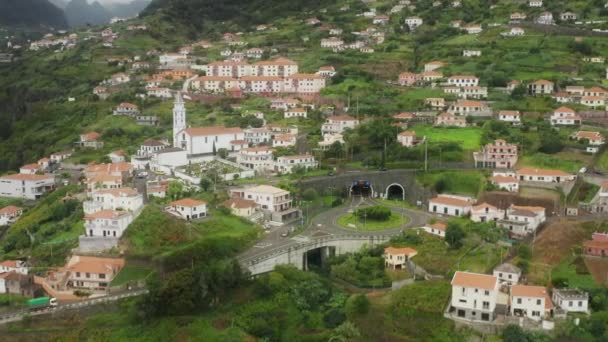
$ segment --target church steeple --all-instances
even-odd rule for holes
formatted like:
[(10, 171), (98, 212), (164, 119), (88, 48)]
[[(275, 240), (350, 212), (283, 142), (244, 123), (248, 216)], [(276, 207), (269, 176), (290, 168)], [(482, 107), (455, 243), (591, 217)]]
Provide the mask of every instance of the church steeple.
[(177, 92), (174, 103), (173, 112), (173, 146), (176, 147), (181, 148), (181, 145), (179, 137), (179, 133), (186, 128), (186, 111), (183, 99), (181, 93)]

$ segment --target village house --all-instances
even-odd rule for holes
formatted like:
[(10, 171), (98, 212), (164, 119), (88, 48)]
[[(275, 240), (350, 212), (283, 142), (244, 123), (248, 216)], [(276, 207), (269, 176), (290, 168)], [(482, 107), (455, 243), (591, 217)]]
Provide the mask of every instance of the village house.
[(292, 173), (294, 170), (294, 168), (301, 168), (307, 170), (317, 168), (318, 164), (313, 156), (309, 154), (303, 154), (305, 155), (300, 155), (284, 156), (278, 157), (274, 165), (275, 171), (283, 174), (288, 173)]
[(343, 29), (339, 28), (331, 28), (329, 31), (329, 35), (333, 36), (337, 36), (342, 34), (343, 33)]
[(101, 134), (96, 132), (90, 132), (88, 133), (82, 134), (79, 136), (79, 140), (76, 144), (79, 146), (88, 148), (99, 149), (103, 147), (103, 142), (99, 141)]
[(570, 95), (579, 96), (583, 96), (585, 91), (585, 87), (583, 86), (566, 86), (566, 93), (568, 93)]
[(87, 179), (91, 178), (96, 175), (103, 174), (107, 174), (116, 176), (120, 176), (125, 181), (132, 175), (134, 167), (130, 163), (124, 162), (115, 162), (117, 163), (97, 164), (92, 164), (83, 170), (83, 174)]
[(537, 96), (548, 95), (552, 94), (554, 92), (554, 88), (555, 86), (553, 82), (546, 80), (538, 80), (527, 85), (528, 93), (530, 95)]
[(442, 222), (438, 222), (431, 224), (427, 224), (422, 227), (423, 230), (428, 233), (439, 236), (444, 238), (447, 230), (447, 224), (446, 224)]
[(494, 268), (493, 274), (498, 280), (500, 285), (504, 285), (511, 286), (517, 284), (522, 275), (521, 269), (517, 267), (510, 263), (504, 263)]
[(21, 166), (18, 173), (22, 174), (33, 175), (43, 171), (42, 170), (41, 166), (37, 163), (33, 163), (29, 164), (26, 164)]
[(108, 84), (113, 85), (113, 86), (127, 83), (131, 80), (129, 75), (125, 73), (117, 73), (112, 75), (110, 79), (106, 81)]
[(375, 25), (385, 25), (389, 23), (390, 19), (390, 17), (386, 15), (376, 15), (378, 16), (374, 17), (372, 23)]
[(584, 57), (581, 59), (585, 62), (601, 64), (605, 63), (605, 57), (599, 56), (595, 56), (591, 57)]
[(408, 122), (415, 118), (417, 114), (408, 112), (403, 112), (392, 116), (398, 122)]
[(0, 177), (0, 197), (22, 198), (23, 199), (37, 200), (46, 193), (55, 189), (55, 177), (51, 175), (23, 174), (14, 174)]
[(589, 88), (584, 88), (583, 94), (584, 96), (593, 97), (599, 97), (604, 98), (608, 97), (608, 91), (600, 87), (593, 87)]
[(127, 153), (123, 150), (117, 150), (111, 152), (107, 155), (110, 159), (112, 163), (114, 163), (125, 162), (127, 155)]
[(498, 293), (498, 281), (496, 277), (491, 275), (481, 274), (460, 271), (456, 271), (451, 282), (452, 290), (451, 302), (449, 312), (453, 314), (455, 313), (455, 317), (468, 320), (493, 321), (495, 317), (495, 312)]
[(529, 0), (529, 7), (542, 7), (543, 3), (543, 1), (541, 0)]
[(545, 25), (554, 25), (555, 23), (555, 21), (552, 13), (547, 11), (543, 12), (538, 16), (538, 17), (535, 22), (538, 24)]
[(509, 110), (502, 110), (498, 112), (497, 119), (500, 121), (511, 123), (513, 126), (517, 126), (521, 125), (521, 114), (519, 111)]
[(512, 12), (510, 16), (510, 20), (514, 22), (518, 22), (522, 20), (525, 20), (527, 17), (525, 13), (517, 12)]
[(461, 127), (466, 127), (466, 120), (453, 114), (448, 112), (444, 112), (436, 116), (435, 124), (436, 126)]
[(135, 62), (131, 65), (131, 69), (136, 71), (139, 70), (150, 69), (151, 67), (150, 63), (141, 61), (137, 61), (139, 62)]
[(171, 89), (164, 87), (151, 87), (147, 89), (147, 95), (151, 97), (166, 98), (171, 98), (173, 97), (173, 93)]
[(119, 104), (114, 111), (114, 115), (126, 115), (130, 116), (139, 114), (139, 110), (137, 106), (131, 103), (126, 102), (122, 102), (124, 103)]
[(239, 198), (232, 198), (222, 202), (223, 206), (230, 209), (231, 213), (234, 215), (247, 218), (252, 216), (256, 211), (256, 203), (250, 200)]
[(603, 257), (608, 256), (608, 233), (604, 232), (594, 232), (592, 235), (592, 239), (587, 241), (583, 241), (583, 253), (587, 255), (599, 257)]
[[(0, 209), (0, 226), (3, 226), (8, 225), (13, 223), (21, 216), (23, 212), (23, 208), (12, 205), (10, 205)], [(1, 269), (0, 267), (0, 271), (1, 273)]]
[(412, 258), (417, 255), (417, 251), (411, 248), (406, 247), (404, 248), (398, 248), (390, 246), (385, 248), (383, 256), (386, 268), (389, 268), (395, 270), (402, 270), (407, 269), (408, 265), (408, 261)]
[(571, 95), (566, 92), (557, 92), (552, 95), (552, 97), (556, 102), (561, 103), (570, 103), (574, 101), (574, 99)]
[(109, 285), (116, 275), (121, 271), (125, 264), (125, 260), (121, 258), (107, 258), (77, 255), (73, 255), (69, 260), (64, 267), (49, 272), (44, 280), (46, 284), (55, 290), (62, 291), (81, 289), (90, 290), (106, 290)]
[(450, 22), (450, 26), (453, 28), (461, 28), (463, 25), (463, 21), (461, 20), (453, 20)]
[(225, 149), (231, 152), (238, 152), (240, 145), (232, 143), (235, 141), (244, 141), (244, 133), (242, 129), (237, 127), (232, 128), (228, 128), (221, 126), (212, 126), (208, 127), (199, 127), (187, 128), (178, 133), (176, 139), (177, 147), (184, 149), (189, 156), (204, 155), (209, 155), (220, 149)]
[(231, 197), (245, 199), (253, 201), (257, 204), (257, 207), (271, 214), (271, 221), (278, 222), (285, 222), (300, 217), (299, 210), (292, 207), (292, 199), (290, 194), (288, 191), (268, 185), (259, 185), (251, 187), (230, 190)]
[(555, 305), (563, 310), (567, 313), (572, 312), (589, 313), (589, 293), (576, 289), (553, 289), (552, 300)]
[(405, 24), (409, 26), (410, 31), (412, 31), (423, 24), (423, 22), (422, 18), (418, 17), (409, 17), (405, 19)]
[(436, 71), (424, 71), (418, 75), (419, 81), (425, 82), (426, 83), (430, 83), (435, 82), (442, 79), (444, 75), (440, 72)]
[(549, 169), (527, 168), (522, 168), (516, 171), (517, 178), (521, 181), (539, 182), (554, 183), (560, 183), (569, 181), (573, 181), (576, 179), (576, 175), (573, 175), (560, 170)]
[(339, 48), (343, 46), (345, 42), (341, 39), (336, 37), (329, 37), (331, 38), (327, 38), (321, 39), (321, 43), (320, 43), (322, 48)]
[(286, 147), (295, 146), (297, 141), (297, 136), (294, 134), (284, 133), (286, 134), (277, 134), (273, 136), (272, 141), (272, 147)]
[(190, 198), (185, 198), (170, 203), (166, 206), (165, 211), (179, 218), (184, 219), (188, 221), (195, 219), (202, 218), (207, 216), (207, 202)]
[(471, 220), (474, 222), (494, 222), (504, 217), (504, 211), (499, 209), (492, 205), (484, 202), (478, 205), (473, 206), (471, 209)]
[(503, 32), (501, 34), (502, 36), (509, 37), (513, 37), (522, 36), (525, 34), (525, 30), (523, 28), (519, 27), (512, 27), (509, 31)]
[(321, 129), (322, 135), (328, 134), (343, 133), (347, 129), (353, 129), (359, 124), (359, 120), (353, 117), (346, 115), (341, 115), (339, 116), (331, 116), (327, 118), (326, 122), (322, 125)]
[(262, 58), (264, 51), (263, 49), (259, 48), (251, 48), (247, 50), (246, 54), (248, 58), (257, 59), (258, 59)]
[(110, 95), (110, 93), (106, 87), (100, 86), (94, 87), (93, 94), (98, 96), (100, 100), (106, 100)]
[(445, 66), (445, 64), (444, 62), (436, 61), (430, 61), (432, 62), (425, 63), (424, 66), (424, 70), (425, 72), (430, 71), (434, 71)]
[(599, 108), (604, 108), (606, 104), (606, 102), (605, 97), (597, 96), (582, 96), (580, 100), (580, 104), (589, 107), (596, 109)]
[(260, 146), (258, 147), (252, 147), (244, 148), (239, 151), (237, 155), (236, 162), (242, 166), (256, 171), (256, 173), (264, 173), (272, 170), (274, 165), (273, 158), (274, 149), (266, 146)]
[(318, 75), (328, 78), (330, 78), (336, 75), (336, 71), (334, 67), (332, 66), (323, 66), (319, 68), (319, 70), (315, 73)]
[(458, 87), (473, 86), (478, 86), (479, 82), (479, 78), (475, 76), (471, 75), (456, 75), (449, 77), (447, 80), (449, 85)]
[(553, 310), (553, 305), (547, 289), (541, 286), (517, 285), (510, 286), (510, 311), (511, 315), (521, 317), (526, 317), (536, 321), (551, 317)]
[(550, 118), (551, 125), (580, 125), (582, 121), (582, 118), (576, 114), (576, 113), (573, 109), (566, 107), (560, 107), (554, 111)]
[(443, 98), (425, 98), (424, 102), (426, 106), (430, 107), (434, 109), (441, 109), (445, 108), (446, 104), (445, 103), (445, 99)]
[(608, 212), (608, 182), (604, 182), (600, 184), (600, 189), (597, 194), (592, 201), (590, 208), (590, 211), (594, 213), (599, 213)]
[(560, 14), (560, 20), (563, 21), (573, 21), (577, 19), (577, 15), (575, 13), (569, 12), (564, 12)]
[(271, 134), (270, 130), (264, 127), (258, 128), (248, 128), (244, 130), (244, 140), (249, 144), (256, 145), (263, 144), (267, 143), (271, 141)]
[(33, 278), (35, 276), (12, 271), (10, 272), (0, 273), (0, 294), (11, 294), (18, 295), (24, 297), (33, 297), (35, 293), (39, 288), (39, 286), (35, 284)]
[(416, 133), (413, 131), (406, 131), (399, 133), (397, 136), (397, 141), (402, 145), (400, 146), (408, 147), (412, 147), (417, 145), (421, 143), (424, 139), (420, 140), (416, 137)]
[[(113, 243), (97, 250), (97, 251), (107, 249), (116, 246), (118, 240), (131, 222), (133, 221), (134, 217), (131, 213), (125, 211), (107, 210), (102, 210), (97, 212), (85, 215), (84, 234), (84, 238), (81, 237), (81, 241), (80, 245), (82, 248), (83, 242), (88, 238), (100, 237), (113, 239)], [(91, 250), (86, 251), (90, 252)]]
[(465, 86), (463, 87), (456, 87), (457, 92), (456, 90), (455, 94), (460, 98), (467, 99), (471, 98), (476, 99), (480, 99), (485, 98), (488, 96), (488, 92), (487, 87), (473, 86)]
[(476, 50), (465, 49), (462, 53), (463, 57), (480, 57), (482, 54), (481, 50)]
[(524, 237), (536, 231), (537, 229), (546, 219), (544, 207), (522, 206), (517, 206), (513, 204), (508, 208), (507, 207), (505, 218), (497, 221), (499, 227), (506, 229), (511, 237)]
[(323, 141), (320, 141), (318, 144), (320, 150), (325, 151), (329, 150), (330, 146), (334, 145), (335, 143), (342, 144), (344, 143), (343, 136), (342, 134), (338, 133), (328, 133), (323, 135)]
[(306, 108), (298, 107), (294, 108), (288, 109), (284, 112), (284, 118), (288, 119), (289, 118), (306, 118), (307, 116), (307, 112)]
[(484, 103), (472, 100), (459, 100), (449, 105), (448, 112), (452, 114), (456, 114), (464, 116), (480, 116), (484, 115), (487, 111), (488, 107)]
[(508, 143), (502, 139), (497, 139), (493, 144), (491, 143), (484, 146), (480, 152), (475, 152), (473, 153), (476, 168), (512, 168), (517, 163), (518, 157), (518, 149), (517, 145)]
[(399, 74), (399, 79), (398, 81), (399, 85), (404, 86), (410, 86), (414, 85), (419, 81), (420, 77), (419, 75), (414, 73), (408, 72), (404, 72)]
[(144, 169), (149, 166), (150, 158), (151, 160), (152, 155), (164, 149), (170, 145), (167, 142), (153, 139), (146, 139), (140, 146), (140, 147), (134, 156), (131, 157), (131, 163), (135, 168), (140, 169)]
[(469, 24), (471, 25), (466, 25), (462, 27), (468, 34), (477, 34), (482, 32), (483, 30), (481, 25), (479, 24)]
[(474, 199), (469, 197), (456, 195), (441, 194), (436, 197), (429, 200), (429, 207), (428, 211), (432, 213), (453, 216), (464, 216), (470, 213)]
[(83, 209), (85, 214), (92, 214), (99, 211), (106, 210), (120, 210), (132, 212), (138, 214), (143, 206), (144, 204), (142, 195), (138, 193), (135, 189), (124, 187), (122, 188), (95, 190), (88, 201), (83, 202)]
[(17, 273), (21, 274), (26, 275), (29, 273), (29, 269), (26, 262), (21, 260), (5, 260), (1, 262), (0, 263), (0, 273), (14, 272)]
[(498, 174), (494, 174), (490, 179), (491, 183), (500, 189), (506, 190), (510, 192), (519, 192), (519, 184), (518, 180), (514, 176), (510, 176)]
[(88, 195), (91, 195), (94, 191), (98, 190), (109, 189), (117, 189), (123, 187), (123, 177), (119, 175), (114, 175), (107, 173), (101, 173), (90, 176), (86, 180), (86, 190)]
[(605, 145), (605, 139), (601, 133), (593, 131), (577, 131), (572, 134), (571, 137), (576, 140), (581, 141), (581, 140), (586, 141), (588, 145), (586, 149), (587, 152), (594, 153), (598, 152), (600, 146)]

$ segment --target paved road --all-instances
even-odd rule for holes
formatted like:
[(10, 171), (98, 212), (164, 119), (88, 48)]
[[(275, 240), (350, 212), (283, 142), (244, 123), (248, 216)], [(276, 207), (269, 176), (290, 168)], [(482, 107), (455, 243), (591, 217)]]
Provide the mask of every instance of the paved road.
[(395, 214), (408, 216), (410, 220), (406, 225), (388, 230), (363, 231), (344, 228), (337, 223), (337, 219), (341, 216), (350, 212), (360, 206), (367, 206), (377, 204), (373, 199), (365, 198), (355, 198), (348, 205), (328, 210), (317, 215), (311, 220), (311, 224), (301, 233), (288, 238), (280, 236), (290, 230), (290, 226), (274, 228), (261, 240), (254, 246), (240, 255), (238, 259), (260, 258), (274, 250), (297, 244), (317, 237), (346, 234), (363, 236), (384, 235), (396, 235), (407, 229), (424, 225), (433, 216), (425, 212), (399, 207), (388, 206)]
[(139, 290), (128, 291), (114, 294), (107, 296), (94, 298), (76, 302), (64, 303), (59, 303), (58, 307), (34, 311), (23, 309), (8, 313), (4, 313), (0, 315), (0, 324), (4, 324), (21, 320), (25, 315), (32, 316), (51, 314), (57, 312), (80, 309), (80, 308), (112, 302), (126, 298), (138, 296), (148, 293), (148, 289), (137, 289)]

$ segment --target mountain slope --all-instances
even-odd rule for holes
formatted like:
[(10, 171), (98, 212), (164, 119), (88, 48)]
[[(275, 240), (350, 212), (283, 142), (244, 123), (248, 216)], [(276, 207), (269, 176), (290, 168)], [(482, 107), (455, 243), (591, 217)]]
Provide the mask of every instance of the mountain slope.
[(230, 20), (241, 27), (245, 27), (256, 24), (269, 22), (278, 18), (301, 14), (335, 2), (328, 0), (293, 0), (289, 1), (281, 0), (225, 0), (221, 1), (213, 0), (153, 0), (146, 10), (142, 12), (143, 17), (160, 11), (168, 18), (198, 29), (205, 27), (208, 21), (223, 21)]
[(150, 4), (151, 0), (134, 0), (129, 3), (114, 3), (106, 4), (105, 6), (112, 16), (121, 17), (132, 17), (136, 16)]
[(49, 26), (58, 28), (67, 26), (66, 18), (61, 10), (47, 0), (2, 0), (0, 3), (0, 25), (13, 26), (25, 26), (29, 27), (42, 26)]
[(111, 15), (100, 3), (96, 1), (90, 4), (87, 3), (87, 0), (73, 0), (67, 4), (64, 10), (65, 13), (70, 26), (83, 26), (88, 24), (93, 25), (104, 24), (109, 22)]

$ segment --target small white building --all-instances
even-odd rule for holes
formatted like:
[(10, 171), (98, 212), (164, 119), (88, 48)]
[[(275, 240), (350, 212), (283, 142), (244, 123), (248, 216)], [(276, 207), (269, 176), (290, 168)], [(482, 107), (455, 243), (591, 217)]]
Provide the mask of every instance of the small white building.
[(458, 87), (473, 86), (478, 86), (479, 82), (479, 78), (473, 75), (456, 75), (449, 77), (447, 80), (449, 85)]
[(491, 222), (496, 221), (504, 217), (504, 211), (499, 209), (492, 205), (484, 202), (471, 208), (471, 220), (475, 222)]
[(476, 50), (465, 49), (462, 53), (463, 57), (480, 57), (482, 54), (481, 50)]
[(546, 288), (541, 286), (513, 285), (510, 289), (510, 313), (514, 316), (526, 317), (536, 321), (539, 321), (546, 317), (549, 317), (553, 309), (553, 304)]
[(0, 211), (0, 226), (3, 226), (8, 225), (13, 223), (21, 216), (23, 212), (23, 208), (11, 205), (1, 208)]
[(589, 293), (576, 289), (553, 289), (553, 293), (552, 298), (554, 304), (566, 312), (574, 312), (589, 313)]
[(169, 213), (177, 217), (187, 220), (202, 218), (207, 216), (207, 204), (206, 202), (189, 198), (185, 198), (180, 200), (169, 203), (165, 209)]
[(284, 133), (286, 134), (276, 134), (272, 139), (272, 147), (286, 147), (295, 146), (297, 141), (297, 136), (294, 134)]
[(0, 274), (2, 273), (15, 272), (21, 274), (26, 275), (29, 273), (29, 269), (25, 261), (19, 260), (5, 260), (1, 262), (0, 263)]
[(499, 110), (497, 117), (499, 121), (510, 123), (515, 126), (521, 125), (521, 114), (519, 111), (511, 110), (501, 110), (500, 112)]
[(521, 277), (522, 273), (521, 269), (515, 266), (510, 263), (504, 263), (494, 268), (493, 275), (498, 278), (499, 283), (510, 286), (514, 285), (518, 283)]
[(407, 247), (403, 248), (389, 247), (385, 247), (383, 256), (385, 263), (385, 268), (390, 268), (394, 270), (402, 270), (407, 269), (408, 261), (412, 258), (417, 255), (417, 251), (413, 249)]
[(397, 136), (397, 141), (402, 145), (400, 146), (408, 147), (412, 147), (418, 145), (421, 141), (417, 139), (416, 134), (414, 131), (406, 131), (399, 133)]
[(125, 188), (110, 189), (98, 190), (93, 192), (90, 200), (83, 202), (83, 207), (85, 214), (90, 214), (104, 210), (120, 210), (138, 213), (144, 204), (143, 200), (143, 196), (134, 189), (125, 187)]
[(429, 201), (429, 212), (439, 214), (453, 216), (463, 216), (469, 214), (471, 210), (474, 199), (466, 196), (452, 195), (445, 194), (441, 194), (436, 197), (430, 200)]
[(303, 155), (284, 156), (278, 157), (275, 163), (275, 171), (282, 173), (289, 173), (293, 172), (293, 169), (297, 167), (307, 169), (305, 170), (317, 168), (318, 164), (313, 156), (309, 154)]
[(493, 321), (495, 317), (495, 312), (498, 293), (498, 281), (495, 276), (468, 272), (456, 271), (451, 282), (452, 288), (450, 311), (458, 318), (470, 320), (489, 321)]
[(442, 222), (438, 222), (431, 224), (427, 224), (422, 227), (423, 230), (428, 233), (439, 236), (444, 238), (447, 230), (447, 224), (446, 224)]
[(408, 25), (409, 29), (412, 31), (423, 24), (423, 19), (419, 17), (409, 17), (405, 19), (405, 24)]
[(284, 113), (284, 118), (288, 119), (289, 118), (306, 118), (307, 116), (307, 112), (306, 108), (298, 107), (294, 108), (287, 109)]
[(51, 175), (23, 174), (14, 174), (0, 177), (0, 197), (7, 197), (28, 199), (35, 200), (40, 198), (46, 193), (55, 189), (55, 177)]
[(85, 221), (84, 228), (86, 237), (103, 237), (120, 238), (129, 225), (133, 220), (133, 215), (130, 213), (125, 211), (107, 210), (102, 210), (97, 212), (85, 215)]
[(519, 238), (524, 237), (535, 232), (540, 225), (546, 220), (545, 207), (525, 206), (517, 206), (513, 204), (506, 210), (505, 218), (497, 221), (498, 226), (507, 230), (508, 230), (510, 236)]
[(519, 181), (514, 176), (510, 176), (494, 174), (490, 179), (491, 183), (496, 186), (500, 189), (502, 189), (506, 190), (510, 192), (518, 192), (519, 190)]
[(273, 157), (274, 149), (267, 146), (259, 146), (257, 147), (250, 147), (241, 149), (237, 155), (236, 161), (240, 165), (247, 168), (255, 170), (257, 172), (262, 173), (271, 171), (274, 167)]
[(327, 118), (326, 122), (322, 125), (321, 129), (322, 135), (338, 133), (343, 133), (347, 129), (352, 129), (356, 128), (359, 123), (359, 120), (353, 117), (346, 115), (341, 115), (337, 116), (331, 116)]
[(555, 183), (560, 183), (564, 182), (573, 181), (576, 179), (576, 175), (570, 174), (566, 172), (560, 170), (550, 169), (526, 168), (522, 168), (516, 171), (517, 178), (521, 181)]

